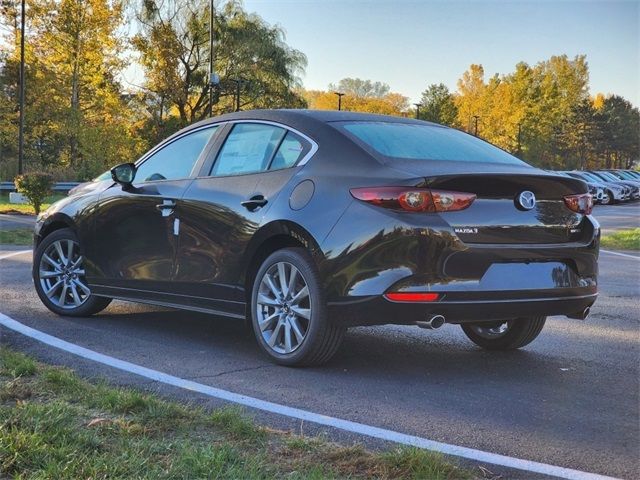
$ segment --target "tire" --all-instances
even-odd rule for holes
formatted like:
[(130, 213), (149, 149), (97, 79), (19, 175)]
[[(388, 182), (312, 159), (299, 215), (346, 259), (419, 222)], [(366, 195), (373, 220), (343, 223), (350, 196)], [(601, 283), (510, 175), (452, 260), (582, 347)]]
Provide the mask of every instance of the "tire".
[(84, 275), (83, 260), (80, 254), (80, 247), (78, 239), (74, 231), (68, 228), (64, 228), (53, 232), (42, 240), (35, 251), (33, 265), (33, 278), (36, 291), (43, 304), (50, 310), (58, 315), (78, 317), (90, 316), (99, 312), (106, 308), (113, 299), (92, 295), (88, 286)]
[[(256, 339), (263, 352), (276, 363), (287, 366), (310, 366), (324, 364), (336, 353), (343, 339), (345, 329), (329, 322), (325, 298), (317, 270), (313, 261), (307, 251), (301, 248), (286, 248), (275, 252), (263, 262), (254, 279), (251, 300), (251, 322)], [(280, 281), (284, 277), (284, 286)]]
[(485, 322), (473, 324), (462, 324), (461, 327), (468, 338), (477, 345), (488, 350), (511, 350), (520, 348), (525, 346), (532, 342), (540, 333), (545, 325), (546, 317), (523, 317), (506, 321), (502, 321), (490, 323)]
[(608, 205), (612, 203), (613, 203), (613, 195), (611, 191), (607, 190), (604, 194), (602, 199), (600, 203), (603, 205)]

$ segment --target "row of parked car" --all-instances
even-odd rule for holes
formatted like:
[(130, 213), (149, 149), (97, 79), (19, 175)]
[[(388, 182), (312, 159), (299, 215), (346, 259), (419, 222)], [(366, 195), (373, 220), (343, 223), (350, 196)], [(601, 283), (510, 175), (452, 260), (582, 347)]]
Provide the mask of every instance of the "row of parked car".
[(640, 172), (632, 170), (591, 170), (587, 171), (560, 171), (555, 173), (562, 175), (580, 179), (586, 182), (595, 202), (603, 205), (633, 201), (640, 199)]

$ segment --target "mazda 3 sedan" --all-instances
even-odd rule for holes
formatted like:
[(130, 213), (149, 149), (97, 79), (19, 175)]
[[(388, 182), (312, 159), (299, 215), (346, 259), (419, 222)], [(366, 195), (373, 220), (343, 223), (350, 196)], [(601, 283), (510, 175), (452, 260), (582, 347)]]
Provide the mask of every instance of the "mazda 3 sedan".
[(487, 349), (516, 349), (536, 339), (550, 314), (584, 319), (596, 298), (599, 226), (591, 216), (592, 200), (584, 181), (544, 172), (475, 137), (447, 127), (410, 119), (337, 111), (267, 110), (229, 114), (197, 123), (171, 136), (137, 161), (114, 167), (109, 175), (77, 189), (39, 216), (35, 231), (34, 284), (40, 299), (51, 310), (59, 315), (86, 316), (102, 311), (113, 298), (221, 315), (251, 322), (259, 347), (276, 362), (286, 365), (313, 365), (328, 361), (337, 350), (348, 326), (392, 324), (437, 328), (444, 323), (460, 325), (470, 340)]

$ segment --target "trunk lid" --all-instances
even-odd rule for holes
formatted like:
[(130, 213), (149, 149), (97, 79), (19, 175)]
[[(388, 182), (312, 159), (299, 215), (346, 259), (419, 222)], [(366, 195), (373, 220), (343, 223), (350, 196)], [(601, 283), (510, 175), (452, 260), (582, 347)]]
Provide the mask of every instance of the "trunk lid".
[[(466, 210), (440, 213), (441, 217), (450, 224), (459, 238), (465, 243), (486, 244), (548, 244), (574, 242), (590, 238), (593, 234), (590, 222), (585, 221), (585, 215), (571, 211), (564, 203), (564, 196), (588, 192), (588, 187), (583, 181), (547, 173), (531, 167), (512, 167), (507, 165), (483, 164), (471, 165), (460, 162), (459, 171), (449, 161), (447, 167), (439, 169), (430, 162), (428, 167), (430, 175), (424, 177), (421, 185), (433, 189), (473, 193), (478, 197)], [(534, 206), (524, 205), (520, 196), (523, 192), (532, 192), (535, 196)], [(416, 169), (405, 166), (404, 170), (416, 174)], [(426, 165), (420, 161), (423, 173)]]

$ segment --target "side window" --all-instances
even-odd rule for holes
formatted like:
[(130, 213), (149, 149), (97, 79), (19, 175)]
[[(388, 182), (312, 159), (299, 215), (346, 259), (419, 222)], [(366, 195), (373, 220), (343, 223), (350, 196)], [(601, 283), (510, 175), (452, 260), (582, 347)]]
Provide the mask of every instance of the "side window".
[(146, 159), (137, 169), (135, 180), (136, 183), (162, 180), (174, 180), (188, 178), (200, 154), (215, 131), (219, 127), (213, 126), (186, 135), (172, 142)]
[(286, 133), (285, 129), (271, 125), (254, 123), (240, 123), (235, 125), (229, 134), (213, 166), (211, 175), (216, 176), (244, 174), (263, 171), (267, 169), (275, 151), (278, 147)]
[(307, 142), (293, 132), (289, 131), (281, 143), (274, 157), (269, 169), (272, 170), (288, 168), (294, 165), (305, 155), (306, 155), (309, 149)]

